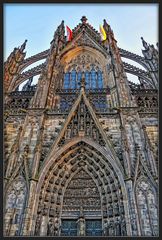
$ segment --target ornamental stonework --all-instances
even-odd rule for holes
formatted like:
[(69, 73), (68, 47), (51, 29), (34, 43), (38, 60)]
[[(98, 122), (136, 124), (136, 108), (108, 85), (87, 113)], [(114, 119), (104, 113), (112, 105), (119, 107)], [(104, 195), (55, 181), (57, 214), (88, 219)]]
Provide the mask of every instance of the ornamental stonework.
[[(87, 18), (83, 16), (80, 23), (72, 31), (73, 37), (70, 42), (66, 40), (64, 21), (57, 27), (49, 49), (25, 59), (26, 42), (12, 52), (5, 63), (4, 84), (5, 88), (4, 109), (4, 200), (3, 231), (5, 236), (126, 236), (159, 236), (158, 200), (158, 51), (154, 46), (149, 44), (142, 38), (143, 49), (142, 51), (143, 57), (123, 49), (118, 48), (114, 34), (109, 24), (104, 20), (103, 28), (106, 34), (106, 40), (102, 41), (99, 34), (88, 22)], [(36, 60), (45, 59), (45, 62), (38, 67), (22, 73), (26, 66)], [(143, 66), (145, 71), (123, 62), (121, 57), (130, 58)], [(132, 83), (127, 77), (127, 71), (139, 77), (139, 84)], [(33, 78), (36, 74), (40, 74), (37, 84), (33, 84)], [(20, 84), (26, 81), (20, 92)]]

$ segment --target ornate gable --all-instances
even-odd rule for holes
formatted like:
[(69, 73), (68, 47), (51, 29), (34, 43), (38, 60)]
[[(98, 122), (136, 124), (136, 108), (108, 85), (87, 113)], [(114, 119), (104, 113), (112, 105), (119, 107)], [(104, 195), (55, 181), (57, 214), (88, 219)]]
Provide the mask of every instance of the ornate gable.
[(65, 144), (69, 142), (72, 138), (78, 137), (83, 138), (89, 138), (95, 142), (97, 142), (99, 145), (104, 147), (107, 152), (117, 163), (120, 167), (122, 170), (122, 166), (111, 143), (106, 135), (106, 134), (101, 126), (99, 121), (87, 97), (86, 96), (84, 88), (84, 83), (85, 79), (82, 79), (80, 93), (71, 110), (66, 120), (64, 125), (61, 130), (51, 149), (54, 148), (61, 147)]
[(61, 146), (72, 138), (77, 137), (85, 137), (93, 139), (94, 141), (99, 143), (100, 145), (105, 146), (106, 142), (100, 131), (99, 123), (91, 106), (87, 98), (83, 89), (82, 88), (80, 94), (78, 97), (71, 110), (63, 128), (59, 136), (58, 145)]
[(142, 155), (139, 149), (137, 147), (137, 161), (135, 169), (135, 176), (134, 181), (134, 185), (135, 187), (136, 183), (141, 176), (145, 177), (149, 179), (150, 179), (150, 180), (155, 187), (157, 187), (157, 185), (154, 179), (147, 166), (143, 160)]
[(103, 53), (106, 56), (105, 49), (107, 49), (102, 43), (102, 42), (100, 39), (100, 34), (91, 27), (90, 26), (89, 24), (80, 24), (74, 29), (73, 34), (74, 37), (71, 42), (68, 42), (66, 46), (63, 50), (62, 53), (66, 52), (69, 50), (74, 48), (75, 47), (84, 46), (88, 46), (96, 49)]

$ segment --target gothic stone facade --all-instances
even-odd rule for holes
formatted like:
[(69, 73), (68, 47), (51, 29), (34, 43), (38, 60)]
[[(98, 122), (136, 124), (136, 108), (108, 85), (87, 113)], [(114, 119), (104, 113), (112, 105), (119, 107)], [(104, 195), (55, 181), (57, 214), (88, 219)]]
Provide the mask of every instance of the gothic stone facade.
[[(72, 30), (73, 38), (71, 42), (66, 41), (64, 20), (58, 27), (51, 42), (50, 49), (25, 59), (25, 53), (26, 41), (11, 53), (4, 65), (4, 89), (5, 93), (4, 130), (4, 147), (5, 151), (4, 168), (4, 236), (10, 236), (139, 236), (158, 236), (158, 230), (158, 76), (158, 50), (152, 45), (148, 44), (142, 39), (144, 49), (142, 57), (128, 51), (118, 48), (112, 29), (105, 20), (103, 24), (107, 37), (106, 41), (101, 41), (99, 33), (89, 24), (84, 16), (79, 24)], [(140, 69), (122, 61), (122, 57), (131, 59), (142, 65), (146, 70)], [(126, 72), (134, 74), (138, 76), (140, 84), (134, 84), (127, 79)], [(42, 59), (47, 59), (44, 63), (27, 71), (23, 71), (27, 66)], [(40, 74), (37, 85), (32, 85), (32, 77)], [(19, 85), (29, 79), (20, 92)]]

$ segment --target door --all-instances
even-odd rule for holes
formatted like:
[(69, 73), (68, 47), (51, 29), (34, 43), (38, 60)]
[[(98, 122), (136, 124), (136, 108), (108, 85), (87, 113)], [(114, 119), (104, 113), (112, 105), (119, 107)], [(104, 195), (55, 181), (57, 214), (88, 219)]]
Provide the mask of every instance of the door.
[(102, 236), (102, 220), (86, 220), (86, 236)]
[(77, 225), (76, 220), (62, 220), (61, 231), (61, 236), (77, 236)]

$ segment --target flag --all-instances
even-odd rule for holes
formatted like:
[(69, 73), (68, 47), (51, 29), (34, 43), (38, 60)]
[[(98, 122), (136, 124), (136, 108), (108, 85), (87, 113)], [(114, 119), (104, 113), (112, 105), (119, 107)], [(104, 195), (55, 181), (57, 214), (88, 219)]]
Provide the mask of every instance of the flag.
[(71, 41), (73, 36), (72, 35), (72, 30), (67, 26), (66, 25), (67, 35), (67, 41)]
[(105, 41), (107, 37), (106, 34), (106, 33), (103, 27), (100, 25), (100, 31), (102, 38), (103, 41)]

